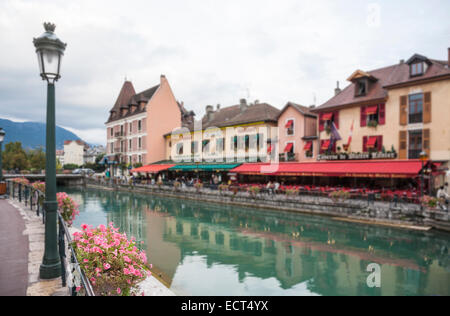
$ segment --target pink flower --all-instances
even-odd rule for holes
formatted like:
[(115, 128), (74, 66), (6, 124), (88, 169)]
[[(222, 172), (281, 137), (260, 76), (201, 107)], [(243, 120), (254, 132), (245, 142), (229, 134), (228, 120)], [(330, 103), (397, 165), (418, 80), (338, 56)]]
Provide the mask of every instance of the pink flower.
[(104, 269), (106, 270), (110, 269), (111, 266), (107, 263), (104, 264)]
[(124, 256), (123, 258), (125, 262), (130, 263), (131, 261), (131, 260), (128, 256)]
[(121, 289), (119, 288), (117, 288), (117, 293), (120, 294), (121, 294)]

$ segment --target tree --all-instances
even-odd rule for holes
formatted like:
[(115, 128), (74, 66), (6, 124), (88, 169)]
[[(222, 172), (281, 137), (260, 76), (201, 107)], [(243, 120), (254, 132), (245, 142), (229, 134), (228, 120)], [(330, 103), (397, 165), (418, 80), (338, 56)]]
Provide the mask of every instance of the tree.
[(11, 142), (5, 145), (5, 149), (2, 155), (3, 161), (3, 168), (7, 170), (11, 170), (15, 169), (24, 170), (29, 168), (29, 164), (27, 155), (22, 146), (21, 142)]
[(32, 150), (31, 149), (28, 153), (29, 166), (33, 169), (41, 170), (45, 169), (46, 165), (46, 155), (42, 147), (39, 147), (39, 148)]

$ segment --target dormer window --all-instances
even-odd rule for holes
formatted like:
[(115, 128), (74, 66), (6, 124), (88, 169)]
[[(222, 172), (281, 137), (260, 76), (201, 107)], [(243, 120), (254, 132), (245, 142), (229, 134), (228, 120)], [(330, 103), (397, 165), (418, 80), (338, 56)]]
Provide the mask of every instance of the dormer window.
[(420, 76), (426, 73), (427, 69), (432, 63), (427, 57), (418, 54), (414, 54), (405, 64), (409, 65), (410, 71), (410, 77)]
[(413, 76), (418, 76), (423, 75), (424, 71), (424, 63), (422, 62), (417, 62), (419, 63), (414, 63), (410, 65), (410, 75)]
[(362, 80), (364, 79), (357, 81), (356, 88), (356, 96), (363, 96), (367, 94), (367, 80)]

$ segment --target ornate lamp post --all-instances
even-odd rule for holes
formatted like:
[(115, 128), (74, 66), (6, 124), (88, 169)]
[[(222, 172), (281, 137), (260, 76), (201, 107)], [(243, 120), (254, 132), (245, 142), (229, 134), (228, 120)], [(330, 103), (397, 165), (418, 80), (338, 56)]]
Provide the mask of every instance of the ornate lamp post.
[(1, 183), (3, 179), (2, 166), (2, 146), (4, 139), (5, 135), (6, 135), (5, 131), (1, 128), (0, 129), (0, 183)]
[(46, 130), (46, 175), (45, 179), (46, 185), (44, 207), (46, 213), (45, 230), (45, 248), (43, 261), (40, 267), (40, 279), (52, 279), (61, 276), (61, 267), (57, 244), (57, 211), (56, 188), (56, 150), (55, 127), (55, 83), (60, 77), (61, 60), (63, 56), (66, 46), (54, 33), (55, 25), (51, 23), (44, 23), (45, 33), (38, 37), (33, 39), (33, 43), (36, 48), (41, 78), (47, 81), (47, 107)]

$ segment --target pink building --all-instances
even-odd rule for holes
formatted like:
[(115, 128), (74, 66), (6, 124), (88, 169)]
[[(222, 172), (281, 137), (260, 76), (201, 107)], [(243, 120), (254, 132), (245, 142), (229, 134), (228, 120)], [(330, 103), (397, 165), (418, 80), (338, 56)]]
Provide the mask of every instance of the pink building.
[(167, 80), (163, 74), (158, 85), (139, 93), (136, 93), (132, 83), (126, 80), (113, 107), (110, 111), (109, 120), (105, 123), (107, 131), (107, 157), (109, 161), (129, 163), (133, 165), (140, 163), (144, 165), (163, 160), (165, 157), (165, 140), (163, 135), (169, 133), (174, 129), (182, 126), (182, 122), (188, 119), (191, 119), (194, 113), (185, 110), (182, 104), (178, 103)]
[(280, 161), (315, 161), (319, 150), (317, 143), (318, 136), (317, 133), (317, 115), (311, 112), (309, 108), (290, 102), (282, 109), (278, 117), (278, 140), (280, 157)]

